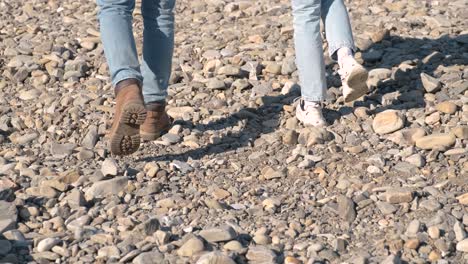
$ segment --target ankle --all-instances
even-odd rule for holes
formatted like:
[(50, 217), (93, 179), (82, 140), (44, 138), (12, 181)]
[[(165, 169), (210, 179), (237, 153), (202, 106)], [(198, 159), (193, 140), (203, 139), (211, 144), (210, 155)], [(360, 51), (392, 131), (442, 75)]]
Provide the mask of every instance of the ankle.
[(154, 102), (150, 102), (145, 105), (145, 107), (148, 111), (157, 112), (161, 112), (165, 111), (166, 102), (164, 101), (156, 101)]
[(141, 84), (139, 80), (134, 78), (129, 78), (131, 79), (126, 79), (119, 82), (115, 85), (114, 89), (115, 95), (119, 95), (117, 94), (121, 92), (120, 91), (129, 86), (135, 85), (139, 87), (141, 87)]

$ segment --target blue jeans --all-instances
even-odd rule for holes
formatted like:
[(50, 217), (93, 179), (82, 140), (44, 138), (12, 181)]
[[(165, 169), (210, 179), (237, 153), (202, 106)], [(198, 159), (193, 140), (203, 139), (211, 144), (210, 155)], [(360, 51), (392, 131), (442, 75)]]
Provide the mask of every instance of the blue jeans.
[(346, 47), (355, 51), (354, 41), (347, 11), (345, 6), (342, 0), (292, 0), (296, 61), (299, 72), (302, 96), (305, 100), (312, 101), (323, 101), (326, 95), (326, 79), (324, 58), (320, 30), (320, 18), (324, 20), (326, 38), (327, 38), (330, 56), (335, 60), (337, 59), (337, 51), (341, 48)]
[(135, 7), (135, 0), (96, 0), (100, 10), (98, 15), (100, 24), (101, 37), (104, 47), (105, 55), (108, 63), (113, 85), (123, 80), (132, 78), (137, 79), (142, 83), (145, 103), (156, 102), (165, 100), (167, 93), (167, 88), (171, 70), (172, 58), (174, 42), (174, 15), (173, 11), (176, 0), (142, 0), (142, 13), (144, 26), (143, 39), (143, 54), (141, 66), (141, 71), (133, 33), (132, 24), (133, 18), (132, 14)]

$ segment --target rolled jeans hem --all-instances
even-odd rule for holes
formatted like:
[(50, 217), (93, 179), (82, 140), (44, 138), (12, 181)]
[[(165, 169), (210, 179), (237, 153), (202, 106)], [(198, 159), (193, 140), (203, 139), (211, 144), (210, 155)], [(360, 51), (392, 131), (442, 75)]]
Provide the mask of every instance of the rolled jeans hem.
[(145, 104), (154, 103), (161, 103), (166, 101), (167, 95), (144, 95), (144, 100)]
[(354, 54), (356, 52), (356, 48), (353, 42), (342, 42), (340, 43), (334, 44), (330, 44), (329, 49), (329, 56), (335, 61), (337, 61), (337, 51), (342, 48), (347, 48), (351, 49)]
[(126, 70), (128, 71), (123, 71), (113, 78), (112, 83), (113, 87), (114, 87), (120, 82), (129, 79), (137, 79), (140, 83), (141, 86), (143, 82), (143, 78), (142, 75), (132, 70)]
[(306, 101), (313, 102), (321, 102), (325, 99), (324, 98), (323, 96), (302, 96), (302, 99)]

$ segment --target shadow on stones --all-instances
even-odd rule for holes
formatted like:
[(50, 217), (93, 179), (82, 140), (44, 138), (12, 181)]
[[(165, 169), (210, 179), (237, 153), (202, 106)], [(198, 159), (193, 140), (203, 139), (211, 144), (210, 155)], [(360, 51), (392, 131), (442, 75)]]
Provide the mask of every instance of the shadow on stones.
[[(455, 37), (443, 36), (437, 39), (426, 39), (410, 38), (388, 35), (380, 42), (371, 44), (367, 49), (361, 51), (364, 61), (364, 65), (369, 71), (378, 68), (385, 68), (391, 70), (394, 66), (399, 68), (392, 71), (391, 78), (377, 82), (375, 87), (370, 87), (370, 91), (363, 100), (354, 102), (353, 106), (341, 105), (337, 111), (328, 108), (324, 109), (324, 116), (329, 124), (335, 124), (341, 117), (352, 113), (355, 107), (363, 106), (368, 107), (374, 106), (373, 113), (378, 113), (389, 109), (400, 110), (407, 110), (425, 107), (424, 96), (425, 92), (419, 75), (423, 72), (437, 78), (445, 71), (439, 67), (449, 67), (455, 65), (468, 65), (468, 59), (462, 55), (468, 53), (468, 35), (462, 35)], [(178, 120), (175, 124), (180, 124), (184, 127), (204, 132), (210, 130), (220, 130), (237, 125), (240, 120), (247, 120), (245, 128), (241, 131), (228, 134), (215, 143), (209, 144), (203, 147), (178, 154), (163, 154), (159, 156), (143, 158), (139, 161), (162, 161), (199, 159), (206, 155), (217, 154), (238, 149), (253, 144), (255, 140), (262, 135), (274, 132), (280, 126), (280, 118), (284, 105), (290, 105), (300, 94), (296, 90), (286, 95), (272, 96), (266, 96), (262, 98), (264, 104), (258, 108), (245, 108), (227, 117), (205, 124), (194, 124), (189, 121)], [(333, 64), (327, 66), (328, 78), (328, 84), (337, 87), (341, 86), (337, 73), (333, 73)], [(336, 88), (330, 88), (328, 92), (327, 104), (335, 104), (339, 94)], [(449, 95), (443, 90), (434, 95), (440, 101), (450, 99)], [(464, 93), (463, 88), (450, 90), (449, 93)], [(441, 80), (447, 83), (451, 80)]]

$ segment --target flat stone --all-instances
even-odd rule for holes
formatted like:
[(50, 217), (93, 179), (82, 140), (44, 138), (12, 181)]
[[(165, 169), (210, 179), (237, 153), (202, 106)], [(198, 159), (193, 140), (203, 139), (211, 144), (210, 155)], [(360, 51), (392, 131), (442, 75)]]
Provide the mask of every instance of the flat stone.
[(439, 80), (425, 73), (421, 73), (420, 75), (423, 86), (427, 93), (434, 93), (438, 91), (439, 91), (442, 86)]
[(45, 238), (39, 242), (36, 248), (38, 252), (43, 252), (48, 251), (60, 243), (61, 243), (61, 240), (57, 238)]
[(277, 256), (274, 252), (266, 247), (262, 246), (253, 246), (255, 247), (250, 247), (246, 255), (246, 256), (249, 261), (249, 263), (255, 264), (268, 263), (276, 263)]
[(220, 252), (215, 252), (208, 253), (201, 256), (200, 259), (195, 263), (198, 264), (236, 264), (236, 262), (229, 257), (225, 255)]
[(104, 177), (105, 176), (116, 176), (118, 172), (118, 166), (116, 160), (112, 158), (108, 158), (104, 160), (101, 166), (101, 171)]
[(468, 239), (465, 239), (457, 243), (456, 248), (457, 251), (464, 252), (468, 252)]
[(187, 106), (183, 106), (181, 107), (172, 107), (167, 110), (167, 114), (171, 117), (175, 119), (179, 119), (183, 118), (185, 114), (189, 114), (190, 115), (194, 113), (194, 108), (192, 107)]
[(238, 236), (237, 235), (236, 231), (231, 227), (226, 225), (218, 228), (214, 228), (206, 229), (200, 231), (199, 235), (209, 242), (218, 242), (229, 241), (234, 239)]
[(162, 253), (155, 251), (151, 251), (153, 252), (148, 252), (142, 253), (135, 258), (133, 259), (132, 263), (135, 264), (162, 264), (166, 263), (165, 260), (164, 256)]
[(124, 177), (118, 177), (108, 180), (100, 181), (93, 184), (85, 193), (85, 198), (89, 201), (95, 198), (111, 195), (115, 195), (124, 190), (127, 185), (128, 181), (128, 177), (122, 176)]
[(452, 129), (452, 133), (458, 138), (463, 139), (468, 139), (468, 126), (460, 126)]
[(416, 146), (422, 149), (440, 149), (438, 148), (444, 149), (448, 148), (455, 144), (456, 140), (455, 136), (452, 134), (434, 134), (426, 136), (420, 138), (416, 140)]
[(464, 225), (461, 222), (457, 221), (456, 221), (453, 228), (455, 235), (457, 241), (461, 241), (465, 239), (467, 236)]
[(207, 84), (207, 88), (213, 90), (222, 90), (226, 88), (226, 84), (224, 83), (225, 82), (216, 78), (213, 78), (209, 80)]
[(179, 256), (187, 257), (191, 257), (198, 253), (203, 251), (204, 249), (204, 244), (202, 240), (196, 237), (193, 237), (183, 244), (177, 252)]
[(447, 101), (437, 104), (435, 108), (440, 112), (447, 114), (454, 114), (457, 110), (457, 105), (452, 102), (448, 101)]
[(466, 194), (463, 194), (457, 197), (457, 200), (458, 198), (460, 204), (464, 205), (468, 205), (468, 193), (464, 193)]
[(286, 177), (286, 171), (284, 170), (276, 170), (270, 167), (267, 167), (262, 170), (262, 175), (264, 179), (269, 180), (273, 179), (282, 178)]
[(341, 195), (342, 196), (339, 196), (337, 200), (338, 204), (338, 211), (341, 218), (349, 223), (352, 223), (356, 218), (357, 214), (355, 208), (355, 203), (349, 198), (345, 196)]
[(377, 202), (377, 206), (382, 213), (382, 214), (387, 215), (395, 213), (397, 210), (397, 208), (393, 205), (389, 203), (385, 202)]
[(71, 143), (60, 144), (58, 143), (52, 143), (50, 149), (52, 155), (64, 155), (68, 156), (72, 154), (73, 151), (76, 147), (76, 145)]
[(405, 234), (410, 237), (414, 237), (415, 236), (419, 233), (421, 226), (421, 224), (419, 220), (415, 219), (410, 222), (408, 226)]
[(387, 110), (378, 114), (377, 114), (373, 121), (372, 128), (373, 126), (374, 132), (375, 132), (382, 135), (382, 134), (386, 134), (394, 132), (402, 128), (403, 128), (405, 120), (404, 119), (397, 111), (393, 110)]
[(120, 257), (120, 250), (115, 246), (107, 246), (100, 248), (98, 251), (98, 257), (103, 258), (111, 259), (115, 259)]
[(424, 167), (425, 163), (426, 165), (426, 161), (425, 159), (422, 155), (418, 154), (413, 154), (405, 159), (405, 161), (419, 168)]
[(388, 190), (385, 194), (386, 202), (390, 203), (391, 204), (408, 203), (412, 201), (413, 199), (413, 192), (410, 190), (402, 188), (396, 188), (398, 189), (394, 189)]

